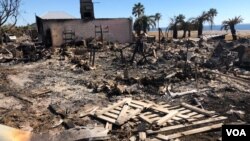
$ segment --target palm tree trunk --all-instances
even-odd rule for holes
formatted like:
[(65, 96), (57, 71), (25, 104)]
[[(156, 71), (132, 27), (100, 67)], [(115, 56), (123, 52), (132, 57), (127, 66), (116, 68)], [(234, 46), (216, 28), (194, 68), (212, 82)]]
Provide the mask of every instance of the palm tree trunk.
[(235, 29), (234, 25), (232, 26), (230, 26), (230, 28), (233, 40), (237, 40), (236, 30)]
[(200, 22), (198, 28), (198, 36), (199, 38), (202, 34), (203, 30), (203, 24), (204, 23)]
[(0, 26), (0, 45), (2, 45), (3, 41), (3, 33), (1, 25)]
[(160, 37), (160, 33), (159, 20), (157, 21), (158, 25), (158, 34), (159, 46), (160, 48), (160, 39), (161, 41)]
[(188, 30), (184, 29), (183, 32), (183, 38), (186, 38), (186, 31)]
[(173, 38), (176, 39), (178, 38), (178, 33), (176, 25), (175, 25), (173, 29)]
[(175, 30), (173, 30), (173, 38), (176, 39), (178, 38), (178, 32), (175, 28)]
[(188, 37), (191, 37), (191, 30), (188, 30)]

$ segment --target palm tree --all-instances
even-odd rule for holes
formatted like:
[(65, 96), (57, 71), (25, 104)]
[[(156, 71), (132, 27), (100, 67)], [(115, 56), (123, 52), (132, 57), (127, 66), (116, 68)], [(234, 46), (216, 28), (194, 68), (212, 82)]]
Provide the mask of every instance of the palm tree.
[(181, 14), (177, 15), (179, 16), (173, 16), (175, 17), (170, 19), (171, 21), (169, 27), (169, 28), (173, 30), (173, 38), (177, 39), (178, 37), (178, 30), (179, 24), (184, 22), (185, 16)]
[(158, 27), (159, 29), (159, 22), (162, 16), (160, 13), (156, 13), (154, 17), (155, 17), (155, 21), (157, 21)]
[(197, 21), (196, 22), (198, 26), (198, 37), (200, 37), (202, 35), (203, 31), (203, 26), (204, 22), (209, 21), (210, 21), (210, 18), (208, 13), (204, 11), (202, 14), (203, 15), (198, 16), (196, 19)]
[(198, 24), (196, 20), (195, 19), (191, 19), (190, 23), (191, 21), (191, 23), (189, 27), (188, 33), (188, 37), (191, 37), (191, 31), (197, 30), (196, 31), (198, 30)]
[(182, 38), (185, 38), (186, 36), (186, 32), (189, 31), (189, 35), (190, 35), (191, 29), (191, 21), (189, 18), (189, 20), (181, 22), (181, 27), (183, 31), (183, 34)]
[(236, 17), (238, 16), (235, 17), (231, 19), (226, 20), (222, 22), (222, 28), (220, 28), (226, 30), (230, 29), (231, 31), (231, 35), (232, 33), (233, 40), (237, 40), (236, 32), (235, 27), (235, 25), (243, 22), (243, 18), (241, 18), (241, 16)]
[(210, 16), (210, 22), (209, 20), (210, 24), (211, 28), (210, 26), (211, 30), (212, 30), (214, 22), (214, 17), (217, 16), (218, 13), (216, 9), (212, 8), (208, 11), (209, 18)]
[(136, 17), (138, 18), (143, 15), (144, 15), (144, 9), (145, 11), (144, 4), (143, 6), (140, 2), (136, 4), (135, 4), (132, 10), (132, 14)]
[(156, 13), (154, 16), (156, 22), (157, 20), (158, 30), (159, 35), (158, 33), (159, 46), (160, 48), (160, 39), (161, 41), (160, 37), (160, 33), (161, 29), (160, 30), (159, 22), (161, 18), (161, 14), (159, 13)]
[(150, 27), (155, 27), (156, 25), (154, 16), (148, 16), (144, 15), (140, 17), (135, 20), (134, 27), (133, 25), (135, 32), (136, 30), (137, 35), (140, 35), (141, 31), (143, 31), (145, 33), (150, 30)]

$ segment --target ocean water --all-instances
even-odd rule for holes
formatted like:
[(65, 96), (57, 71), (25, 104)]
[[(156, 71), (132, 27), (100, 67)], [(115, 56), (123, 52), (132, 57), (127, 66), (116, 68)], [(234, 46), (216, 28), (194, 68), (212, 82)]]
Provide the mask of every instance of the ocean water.
[[(250, 24), (239, 24), (235, 26), (236, 30), (250, 30)], [(213, 25), (213, 30), (218, 30), (216, 31), (221, 30), (222, 25)], [(210, 25), (204, 25), (203, 31), (204, 30), (205, 31), (210, 30)], [(158, 29), (156, 28), (152, 28), (154, 29), (150, 29), (150, 31), (158, 31)], [(167, 28), (162, 28), (162, 31), (165, 31), (166, 29)]]

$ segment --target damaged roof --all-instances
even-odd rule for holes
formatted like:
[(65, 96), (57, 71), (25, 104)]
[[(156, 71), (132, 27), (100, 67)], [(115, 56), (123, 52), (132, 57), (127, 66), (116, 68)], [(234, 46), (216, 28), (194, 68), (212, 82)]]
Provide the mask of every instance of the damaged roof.
[(43, 19), (77, 19), (75, 17), (65, 12), (61, 11), (52, 11), (54, 12), (49, 12), (42, 16), (40, 17)]

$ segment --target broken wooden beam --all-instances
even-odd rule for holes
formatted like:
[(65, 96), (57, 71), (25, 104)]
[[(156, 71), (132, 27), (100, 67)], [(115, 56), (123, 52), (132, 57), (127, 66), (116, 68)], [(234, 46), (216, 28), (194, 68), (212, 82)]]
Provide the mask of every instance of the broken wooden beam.
[(124, 123), (126, 120), (127, 122), (127, 112), (129, 108), (129, 105), (128, 105), (131, 101), (133, 99), (128, 99), (123, 106), (123, 107), (118, 117), (116, 122), (118, 123), (116, 124), (120, 124), (120, 125)]
[(188, 104), (186, 103), (181, 103), (182, 106), (188, 109), (192, 110), (196, 112), (207, 116), (211, 116), (215, 115), (215, 111), (209, 111), (202, 109), (196, 107)]
[(89, 115), (93, 115), (95, 111), (100, 107), (97, 106), (95, 106), (91, 108), (86, 110), (86, 111), (80, 113), (79, 118), (82, 118)]
[(221, 123), (217, 124), (215, 124), (208, 126), (194, 129), (182, 132), (175, 133), (170, 135), (165, 135), (159, 134), (155, 137), (158, 139), (165, 141), (169, 141), (169, 140), (181, 137), (195, 134), (200, 133), (201, 133), (217, 129), (221, 128), (223, 124)]
[(195, 121), (191, 123), (187, 124), (183, 124), (171, 126), (165, 127), (158, 130), (147, 130), (146, 133), (150, 135), (150, 134), (154, 134), (168, 131), (179, 129), (189, 127), (203, 124), (215, 122), (222, 121), (227, 119), (227, 117), (214, 117), (216, 118), (211, 118), (203, 120), (197, 121)]
[[(156, 111), (168, 114), (168, 113), (171, 111), (167, 109), (169, 108), (165, 108), (159, 105), (155, 104), (153, 105), (155, 106), (149, 107), (152, 109)], [(189, 118), (189, 116), (181, 114), (178, 114), (175, 116), (185, 119)]]
[(127, 98), (125, 99), (121, 100), (123, 101), (119, 101), (119, 102), (112, 105), (104, 109), (96, 111), (95, 114), (96, 116), (101, 115), (119, 106), (123, 105), (126, 101), (131, 100), (131, 98)]
[(146, 141), (146, 133), (144, 132), (139, 132), (139, 141)]
[(46, 89), (42, 89), (32, 90), (32, 97), (43, 95), (49, 93), (53, 92), (52, 91), (48, 89), (44, 88)]
[(112, 130), (112, 126), (113, 126), (111, 123), (107, 122), (105, 128), (106, 129), (110, 131)]
[(148, 123), (151, 124), (153, 123), (153, 121), (144, 115), (142, 114), (138, 116), (140, 117), (139, 118)]
[(162, 126), (163, 124), (167, 122), (171, 119), (178, 114), (178, 111), (173, 111), (175, 110), (171, 111), (165, 116), (160, 119), (161, 120), (156, 121), (156, 123), (158, 126)]
[(174, 93), (170, 91), (171, 89), (171, 85), (169, 85), (167, 89), (167, 91), (171, 97), (175, 98), (176, 97), (185, 95), (189, 94), (193, 94), (198, 92), (196, 89), (184, 92), (182, 92)]

